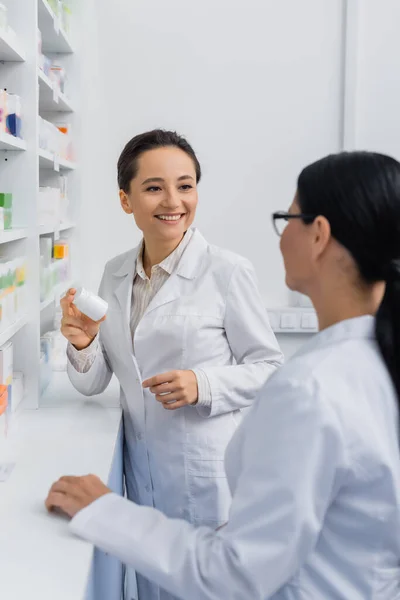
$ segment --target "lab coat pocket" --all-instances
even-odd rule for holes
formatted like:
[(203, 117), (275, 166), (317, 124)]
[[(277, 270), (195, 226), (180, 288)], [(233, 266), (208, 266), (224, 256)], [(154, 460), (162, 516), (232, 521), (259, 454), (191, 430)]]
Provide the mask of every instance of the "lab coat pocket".
[(226, 521), (231, 498), (226, 478), (224, 466), (224, 455), (227, 443), (208, 437), (199, 436), (194, 434), (188, 434), (186, 438), (186, 463), (191, 519), (196, 525), (202, 525), (217, 526)]

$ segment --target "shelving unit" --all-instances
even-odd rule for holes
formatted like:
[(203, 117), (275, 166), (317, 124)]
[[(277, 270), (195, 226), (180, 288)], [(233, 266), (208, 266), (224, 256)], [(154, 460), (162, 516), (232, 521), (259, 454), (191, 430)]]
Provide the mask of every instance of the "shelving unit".
[(39, 167), (43, 169), (50, 169), (56, 172), (63, 171), (72, 171), (76, 169), (76, 163), (69, 161), (57, 158), (54, 154), (46, 150), (38, 149), (39, 163)]
[(67, 222), (69, 223), (63, 223), (58, 226), (52, 225), (54, 226), (41, 226), (39, 229), (39, 235), (44, 235), (48, 234), (61, 233), (65, 232), (69, 230), (75, 229), (76, 225), (76, 224), (72, 222)]
[(19, 318), (10, 326), (1, 333), (0, 334), (0, 346), (2, 346), (11, 339), (28, 323), (29, 319), (28, 313)]
[(72, 279), (59, 286), (51, 296), (43, 301), (40, 306), (40, 311), (42, 312), (55, 303), (59, 301), (59, 300), (67, 291), (67, 290), (73, 286)]
[(13, 241), (22, 240), (27, 238), (29, 234), (29, 229), (24, 229), (19, 229), (0, 230), (0, 244), (8, 243)]
[(45, 52), (66, 53), (73, 53), (73, 47), (67, 35), (64, 31), (60, 23), (59, 19), (55, 14), (46, 0), (38, 0), (38, 22), (43, 38), (43, 49)]
[(43, 71), (39, 69), (38, 71), (39, 91), (39, 107), (40, 111), (55, 112), (73, 112), (73, 108), (69, 99), (63, 93), (59, 93), (52, 83), (52, 82)]
[(7, 32), (2, 31), (0, 34), (0, 61), (21, 62), (25, 62), (25, 54), (20, 46), (20, 42)]
[[(7, 20), (12, 30), (0, 31), (0, 88), (21, 97), (22, 140), (0, 131), (0, 192), (13, 194), (13, 229), (0, 231), (0, 259), (5, 261), (25, 255), (27, 264), (26, 306), (14, 323), (0, 331), (0, 346), (12, 339), (14, 354), (14, 370), (24, 372), (25, 390), (24, 409), (38, 408), (40, 404), (40, 336), (46, 331), (52, 328), (56, 307), (60, 297), (72, 285), (69, 280), (59, 284), (49, 298), (42, 303), (40, 297), (40, 240), (43, 235), (52, 236), (55, 241), (61, 236), (68, 239), (70, 246), (72, 278), (78, 281), (78, 263), (74, 263), (79, 241), (78, 210), (81, 203), (81, 193), (79, 165), (80, 129), (80, 58), (73, 50), (79, 47), (77, 36), (81, 6), (79, 0), (68, 0), (72, 12), (71, 35), (63, 29), (62, 19), (55, 14), (47, 0), (2, 0), (7, 9)], [(39, 148), (39, 116), (56, 125), (70, 125), (73, 133), (74, 161), (64, 160)], [(68, 220), (44, 226), (39, 218), (39, 186), (59, 188), (61, 175), (66, 178), (69, 209)], [(38, 51), (38, 28), (41, 33), (43, 53), (56, 64), (64, 67), (68, 78), (67, 94), (59, 93), (51, 81), (41, 69)]]
[(26, 142), (19, 138), (13, 136), (7, 133), (1, 132), (0, 135), (0, 150), (17, 151), (25, 151), (27, 148)]

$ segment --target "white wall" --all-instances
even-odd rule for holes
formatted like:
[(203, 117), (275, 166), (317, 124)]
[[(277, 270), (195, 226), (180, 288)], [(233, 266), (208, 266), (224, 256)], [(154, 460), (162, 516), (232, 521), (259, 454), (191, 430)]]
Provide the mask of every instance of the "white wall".
[(355, 133), (355, 144), (358, 148), (379, 151), (391, 155), (400, 160), (400, 36), (399, 32), (400, 16), (400, 2), (396, 0), (361, 0), (358, 5), (358, 57), (356, 71), (357, 82), (356, 89)]
[(342, 1), (299, 0), (203, 0), (189, 3), (185, 0), (114, 0), (108, 3), (97, 2), (97, 20), (87, 32), (86, 69), (87, 100), (84, 123), (84, 203), (82, 207), (83, 259), (83, 282), (91, 288), (97, 285), (105, 260), (137, 243), (140, 236), (132, 221), (119, 208), (116, 183), (116, 161), (124, 143), (135, 134), (154, 127), (174, 128), (188, 137), (198, 154), (204, 170), (197, 225), (210, 241), (245, 255), (255, 264), (266, 301), (270, 306), (288, 304), (277, 240), (271, 228), (270, 212), (288, 207), (294, 193), (296, 177), (302, 166), (321, 155), (339, 149), (340, 125)]

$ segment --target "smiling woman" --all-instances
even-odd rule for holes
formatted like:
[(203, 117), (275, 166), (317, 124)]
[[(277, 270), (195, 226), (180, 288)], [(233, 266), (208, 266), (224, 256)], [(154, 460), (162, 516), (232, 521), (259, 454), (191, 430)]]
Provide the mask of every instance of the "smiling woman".
[[(68, 349), (70, 379), (77, 389), (87, 395), (97, 394), (105, 389), (114, 373), (120, 381), (126, 446), (125, 471), (128, 498), (142, 505), (156, 507), (172, 518), (183, 518), (194, 524), (217, 527), (227, 521), (230, 495), (223, 464), (225, 450), (241, 419), (241, 411), (252, 404), (260, 388), (281, 363), (282, 358), (258, 290), (252, 266), (246, 259), (211, 245), (192, 227), (198, 200), (197, 186), (201, 177), (200, 165), (193, 150), (186, 140), (175, 133), (156, 130), (137, 136), (125, 146), (118, 163), (118, 178), (122, 209), (132, 216), (144, 236), (140, 246), (110, 261), (106, 266), (99, 293), (109, 304), (107, 319), (100, 324), (88, 321), (73, 304), (74, 289), (62, 301), (64, 315), (62, 331), (70, 342)], [(169, 600), (173, 597), (143, 577), (138, 577), (139, 600)]]
[(118, 178), (122, 208), (128, 214), (133, 214), (137, 225), (142, 231), (145, 239), (143, 258), (145, 272), (149, 277), (153, 265), (158, 263), (175, 249), (194, 220), (198, 200), (197, 185), (201, 177), (201, 168), (194, 151), (185, 139), (173, 132), (157, 131), (136, 136), (125, 146), (118, 163)]

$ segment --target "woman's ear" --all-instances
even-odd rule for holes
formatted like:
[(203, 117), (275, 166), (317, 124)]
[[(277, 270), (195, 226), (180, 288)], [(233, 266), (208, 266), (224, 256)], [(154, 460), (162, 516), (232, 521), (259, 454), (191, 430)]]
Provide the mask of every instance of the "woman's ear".
[(121, 206), (125, 213), (127, 214), (131, 214), (134, 212), (133, 211), (130, 204), (128, 196), (124, 190), (120, 190), (119, 193), (120, 200)]
[(323, 216), (318, 216), (314, 221), (311, 226), (310, 232), (312, 236), (312, 252), (315, 259), (318, 259), (325, 251), (331, 239), (331, 229), (329, 221)]

